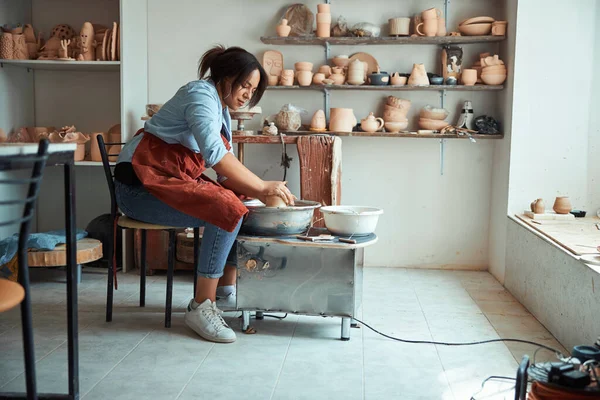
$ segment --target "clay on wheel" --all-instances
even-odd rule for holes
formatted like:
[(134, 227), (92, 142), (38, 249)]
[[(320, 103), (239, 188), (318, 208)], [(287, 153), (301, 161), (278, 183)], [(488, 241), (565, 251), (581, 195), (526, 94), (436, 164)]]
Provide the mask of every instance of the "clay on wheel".
[(268, 196), (266, 199), (266, 207), (287, 207), (287, 205), (283, 199), (281, 197), (277, 196)]

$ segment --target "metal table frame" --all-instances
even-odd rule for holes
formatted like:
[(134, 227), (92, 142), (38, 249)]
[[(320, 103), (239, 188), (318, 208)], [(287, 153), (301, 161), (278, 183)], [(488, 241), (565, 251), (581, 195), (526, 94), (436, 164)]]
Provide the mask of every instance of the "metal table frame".
[[(45, 167), (62, 165), (64, 169), (64, 195), (66, 240), (67, 276), (67, 333), (68, 355), (68, 394), (36, 394), (35, 367), (33, 368), (33, 388), (34, 394), (29, 396), (25, 393), (0, 393), (0, 399), (37, 399), (76, 400), (80, 399), (79, 384), (79, 359), (78, 336), (78, 281), (77, 276), (78, 270), (76, 260), (75, 192), (74, 153), (76, 148), (76, 144), (51, 144), (48, 150), (49, 154)], [(21, 146), (14, 146), (14, 148), (20, 147), (20, 154), (31, 154), (37, 152), (37, 144), (21, 144)], [(32, 350), (31, 359), (35, 365), (35, 358)], [(29, 149), (22, 150), (24, 147), (32, 147)], [(0, 151), (0, 162), (3, 154)]]

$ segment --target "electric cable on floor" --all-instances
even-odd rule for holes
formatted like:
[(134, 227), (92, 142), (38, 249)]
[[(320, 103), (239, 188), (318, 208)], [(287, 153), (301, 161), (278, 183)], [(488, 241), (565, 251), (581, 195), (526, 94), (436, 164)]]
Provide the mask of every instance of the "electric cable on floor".
[(483, 391), (485, 384), (489, 381), (493, 379), (496, 380), (503, 380), (516, 381), (516, 378), (512, 377), (498, 376), (493, 375), (495, 376), (490, 376), (484, 380), (481, 384), (481, 388), (475, 393), (470, 397), (470, 400), (476, 400), (475, 396), (479, 394)]
[(554, 352), (554, 353), (562, 355), (561, 352), (551, 347), (538, 343), (531, 341), (519, 339), (506, 338), (483, 340), (484, 341), (464, 342), (458, 342), (454, 343), (446, 342), (429, 341), (419, 340), (410, 340), (398, 338), (391, 336), (381, 332), (370, 326), (364, 322), (358, 319), (353, 317), (354, 320), (360, 323), (369, 329), (376, 333), (389, 339), (406, 343), (419, 344), (428, 344), (450, 346), (467, 346), (484, 344), (498, 342), (516, 342), (530, 344), (539, 347), (541, 347)]

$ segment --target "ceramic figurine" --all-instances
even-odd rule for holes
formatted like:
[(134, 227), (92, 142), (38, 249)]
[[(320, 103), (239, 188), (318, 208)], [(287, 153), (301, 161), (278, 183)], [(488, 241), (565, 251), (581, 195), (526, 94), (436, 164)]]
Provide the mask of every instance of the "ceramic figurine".
[(3, 32), (0, 37), (0, 59), (13, 59), (14, 45), (12, 34), (7, 32)]
[[(48, 40), (40, 49), (38, 59), (56, 59), (58, 56), (58, 51), (61, 46), (60, 40), (65, 40), (72, 39), (76, 37), (73, 28), (66, 24), (59, 24), (53, 28), (51, 37)], [(73, 45), (74, 41), (70, 44)]]
[(465, 101), (456, 125), (454, 125), (458, 128), (474, 129), (473, 124), (474, 117), (472, 105), (470, 101)]
[(280, 37), (285, 37), (289, 36), (291, 29), (291, 28), (288, 24), (288, 20), (284, 18), (284, 19), (281, 20), (281, 22), (276, 28), (277, 35)]
[(73, 59), (68, 56), (68, 46), (70, 45), (71, 41), (72, 40), (61, 40), (61, 47), (58, 51), (58, 58), (62, 60), (71, 60)]
[(382, 129), (384, 125), (384, 120), (381, 118), (376, 118), (372, 112), (371, 111), (367, 117), (361, 120), (361, 129), (366, 132), (374, 132), (378, 131)]
[(278, 135), (278, 130), (274, 122), (270, 122), (268, 126), (264, 126), (262, 130), (262, 134), (265, 135), (275, 136)]
[(348, 108), (330, 108), (330, 117), (329, 130), (333, 132), (352, 132), (352, 129), (356, 126), (357, 122), (352, 109)]
[(310, 130), (313, 131), (317, 131), (319, 132), (326, 131), (326, 119), (325, 114), (323, 110), (319, 110), (317, 111), (316, 111), (311, 120)]
[(292, 70), (284, 70), (281, 72), (281, 76), (280, 85), (283, 86), (293, 86), (294, 82), (294, 71)]
[(545, 212), (545, 205), (543, 199), (539, 198), (538, 198), (531, 203), (531, 211), (535, 213), (536, 214), (544, 214)]
[(29, 54), (25, 37), (23, 34), (12, 34), (13, 42), (13, 59), (20, 60), (25, 60), (29, 59)]
[(461, 47), (455, 46), (445, 47), (442, 51), (442, 72), (445, 82), (449, 77), (453, 77), (458, 80), (461, 76), (462, 61), (463, 55), (463, 51)]
[(89, 22), (85, 22), (82, 27), (80, 34), (80, 53), (77, 58), (78, 61), (93, 61), (95, 57), (95, 48), (97, 44), (94, 38), (94, 30), (93, 25)]
[(429, 85), (429, 79), (426, 72), (424, 64), (414, 64), (413, 69), (410, 76), (408, 80), (408, 84), (410, 85), (425, 86)]
[[(262, 65), (266, 72), (268, 76), (274, 76), (278, 77), (282, 76), (283, 66), (283, 56), (281, 52), (272, 50), (264, 52), (263, 58)], [(289, 86), (293, 85), (293, 76), (292, 77), (292, 84)], [(293, 75), (293, 70), (291, 74)]]
[(553, 206), (553, 210), (558, 214), (569, 214), (572, 209), (572, 206), (568, 196), (560, 196), (556, 198)]

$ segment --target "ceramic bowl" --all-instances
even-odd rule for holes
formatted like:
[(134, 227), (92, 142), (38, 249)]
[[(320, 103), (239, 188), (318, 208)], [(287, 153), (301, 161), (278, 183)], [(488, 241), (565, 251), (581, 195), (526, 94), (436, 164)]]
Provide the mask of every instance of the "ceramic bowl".
[(420, 112), (420, 117), (422, 118), (436, 120), (444, 120), (448, 117), (449, 113), (448, 111), (442, 108), (435, 108), (429, 105), (426, 105)]
[(146, 114), (151, 117), (152, 116), (158, 112), (163, 105), (164, 104), (147, 104), (146, 107)]
[(388, 73), (382, 71), (379, 73), (368, 74), (369, 81), (371, 85), (380, 86), (382, 86), (389, 85), (390, 81), (390, 77)]
[(402, 109), (387, 105), (385, 105), (384, 110), (383, 117), (384, 121), (397, 122), (403, 121), (405, 119), (408, 112), (408, 109)]
[(350, 60), (347, 56), (345, 57), (344, 57), (337, 56), (332, 59), (333, 64), (338, 67), (345, 67), (349, 65)]
[(446, 80), (445, 84), (448, 85), (457, 85), (457, 79), (454, 77), (448, 77)]
[(296, 71), (312, 71), (313, 67), (313, 63), (307, 62), (298, 62), (294, 64), (294, 67)]
[(577, 218), (584, 218), (586, 215), (586, 211), (580, 210), (573, 210), (569, 213), (572, 214)]
[(461, 25), (458, 28), (461, 34), (468, 36), (480, 36), (489, 35), (491, 31), (492, 25), (491, 23), (475, 23), (477, 24)]
[(445, 127), (449, 125), (449, 123), (445, 121), (441, 120), (437, 120), (425, 118), (420, 118), (418, 122), (418, 124), (420, 129), (433, 130), (440, 130)]
[(488, 74), (482, 73), (481, 78), (483, 82), (484, 83), (488, 85), (501, 85), (505, 81), (507, 77), (506, 74)]
[(410, 108), (411, 102), (410, 100), (409, 100), (398, 98), (394, 96), (388, 96), (387, 99), (387, 105), (397, 108)]
[(347, 206), (326, 206), (320, 208), (327, 229), (334, 235), (347, 236), (365, 236), (374, 232), (376, 228), (379, 217), (379, 215), (383, 214), (383, 210), (375, 207)]
[(444, 78), (442, 77), (434, 77), (430, 78), (430, 84), (435, 85), (442, 85), (444, 82)]
[(386, 132), (393, 133), (397, 133), (406, 129), (408, 125), (408, 121), (407, 119), (404, 121), (398, 122), (386, 121), (384, 125), (385, 127)]

